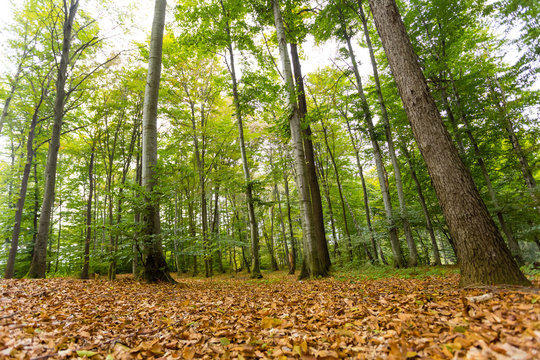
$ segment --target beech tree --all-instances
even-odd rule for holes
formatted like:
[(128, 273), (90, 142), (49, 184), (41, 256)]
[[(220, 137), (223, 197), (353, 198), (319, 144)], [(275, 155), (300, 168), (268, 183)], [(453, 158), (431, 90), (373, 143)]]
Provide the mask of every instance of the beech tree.
[(168, 267), (163, 253), (161, 235), (159, 204), (155, 191), (158, 179), (157, 164), (157, 123), (159, 87), (161, 76), (161, 70), (163, 38), (166, 10), (166, 0), (156, 0), (155, 5), (151, 36), (147, 78), (144, 98), (143, 115), (142, 154), (142, 186), (144, 186), (147, 205), (144, 214), (144, 251), (143, 258), (144, 270), (143, 277), (148, 282), (164, 281), (169, 282), (174, 282), (168, 271)]
[(60, 139), (65, 107), (67, 71), (70, 60), (70, 52), (72, 40), (72, 32), (76, 14), (79, 4), (79, 0), (70, 0), (69, 3), (65, 0), (63, 2), (63, 39), (56, 81), (56, 94), (54, 106), (54, 120), (52, 133), (47, 160), (45, 180), (45, 187), (40, 214), (39, 226), (34, 251), (31, 267), (28, 276), (34, 278), (41, 278), (45, 277), (46, 269), (46, 263), (47, 241), (50, 223), (50, 214), (53, 202), (56, 177), (56, 173), (58, 153), (60, 145)]
[(526, 285), (531, 284), (521, 272), (504, 242), (483, 201), (469, 172), (461, 159), (443, 123), (434, 101), (430, 93), (407, 34), (396, 4), (394, 0), (369, 0), (377, 28), (417, 143), (424, 158), (449, 228), (456, 245), (461, 274), (460, 286), (466, 286), (476, 284), (515, 284)]

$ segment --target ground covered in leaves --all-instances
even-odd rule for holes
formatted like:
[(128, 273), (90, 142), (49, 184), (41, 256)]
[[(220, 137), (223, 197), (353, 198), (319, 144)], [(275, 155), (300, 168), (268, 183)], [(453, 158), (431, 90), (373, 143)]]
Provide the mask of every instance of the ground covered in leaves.
[(337, 278), (298, 282), (297, 278), (275, 273), (262, 280), (250, 280), (245, 276), (204, 279), (180, 278), (179, 285), (149, 285), (126, 278), (111, 282), (104, 280), (83, 281), (74, 279), (18, 280), (0, 280), (0, 358), (41, 359), (72, 358), (113, 359), (274, 358), (332, 359), (336, 358), (403, 359), (425, 358), (436, 359), (466, 358), (471, 359), (540, 359), (540, 296), (536, 288), (492, 288), (461, 290), (457, 288), (458, 275), (428, 276), (407, 279), (392, 277), (371, 280), (367, 279)]

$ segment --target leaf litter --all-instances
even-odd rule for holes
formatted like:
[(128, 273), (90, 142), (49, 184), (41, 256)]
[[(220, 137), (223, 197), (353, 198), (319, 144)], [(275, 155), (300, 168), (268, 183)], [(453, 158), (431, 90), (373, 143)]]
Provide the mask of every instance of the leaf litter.
[(73, 358), (106, 359), (184, 359), (213, 358), (326, 359), (347, 358), (370, 359), (540, 359), (540, 296), (537, 289), (507, 288), (457, 289), (458, 275), (410, 279), (390, 278), (360, 281), (340, 281), (333, 278), (299, 282), (293, 277), (280, 274), (269, 280), (179, 278), (180, 285), (158, 284), (145, 284), (125, 278), (111, 282), (103, 280), (85, 281), (61, 278), (38, 280), (1, 280), (0, 285), (0, 359), (60, 359)]

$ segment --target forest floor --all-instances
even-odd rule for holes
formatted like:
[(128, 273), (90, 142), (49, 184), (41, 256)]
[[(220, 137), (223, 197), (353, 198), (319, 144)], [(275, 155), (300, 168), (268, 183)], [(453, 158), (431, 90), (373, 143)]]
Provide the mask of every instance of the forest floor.
[(251, 280), (244, 274), (219, 276), (209, 279), (178, 277), (179, 285), (148, 285), (122, 276), (116, 281), (57, 278), (41, 280), (0, 280), (0, 358), (41, 359), (73, 358), (116, 359), (272, 358), (332, 359), (336, 358), (403, 359), (427, 358), (432, 359), (540, 359), (540, 298), (538, 277), (533, 288), (488, 287), (479, 289), (457, 289), (459, 275), (454, 271), (432, 272), (420, 269), (400, 277), (371, 276), (340, 272), (331, 278), (298, 282), (297, 278), (281, 272), (265, 274), (262, 280)]

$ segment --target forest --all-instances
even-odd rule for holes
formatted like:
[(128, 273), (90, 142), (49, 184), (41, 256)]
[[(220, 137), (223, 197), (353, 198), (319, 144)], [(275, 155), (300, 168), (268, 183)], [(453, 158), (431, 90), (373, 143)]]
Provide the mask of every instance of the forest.
[[(10, 5), (11, 17), (1, 30), (3, 68), (0, 72), (0, 273), (0, 356), (8, 358), (299, 358), (427, 358), (534, 359), (538, 354), (540, 311), (538, 289), (540, 270), (540, 143), (540, 21), (540, 4), (530, 0), (158, 0), (132, 4), (108, 0), (21, 0)], [(142, 14), (152, 22), (140, 37), (133, 34)]]

